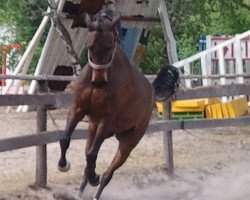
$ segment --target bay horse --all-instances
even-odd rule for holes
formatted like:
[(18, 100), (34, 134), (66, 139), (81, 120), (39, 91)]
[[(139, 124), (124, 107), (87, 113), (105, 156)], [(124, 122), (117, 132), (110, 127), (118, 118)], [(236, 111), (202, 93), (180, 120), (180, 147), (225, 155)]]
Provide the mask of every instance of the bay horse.
[[(119, 39), (116, 30), (116, 26), (119, 22), (119, 17), (111, 18), (108, 16), (100, 15), (94, 20), (89, 16), (86, 17), (86, 23), (89, 29), (88, 52), (88, 61), (76, 81), (73, 93), (73, 103), (68, 115), (65, 131), (63, 136), (60, 140), (61, 154), (58, 164), (58, 170), (65, 172), (70, 168), (70, 164), (66, 159), (66, 152), (70, 144), (70, 140), (72, 133), (79, 121), (81, 121), (85, 115), (89, 117), (88, 133), (85, 150), (86, 160), (86, 166), (84, 172), (83, 179), (77, 195), (81, 195), (88, 183), (93, 186), (99, 186), (94, 199), (98, 200), (104, 188), (110, 181), (115, 171), (122, 166), (134, 148), (143, 136), (147, 128), (154, 105), (154, 91), (153, 87), (139, 70), (131, 64), (123, 51), (119, 45)], [(119, 143), (118, 148), (113, 160), (108, 168), (103, 174), (101, 178), (95, 171), (98, 152), (104, 140), (115, 135)]]

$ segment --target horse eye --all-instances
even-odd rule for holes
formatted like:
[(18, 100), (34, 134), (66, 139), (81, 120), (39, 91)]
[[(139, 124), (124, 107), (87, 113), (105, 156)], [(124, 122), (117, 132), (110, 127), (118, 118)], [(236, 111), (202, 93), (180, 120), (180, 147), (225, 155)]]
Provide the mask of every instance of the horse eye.
[(104, 47), (106, 48), (103, 50), (108, 51), (112, 50), (113, 47)]
[(88, 49), (90, 49), (92, 46), (93, 45), (87, 44), (86, 47)]

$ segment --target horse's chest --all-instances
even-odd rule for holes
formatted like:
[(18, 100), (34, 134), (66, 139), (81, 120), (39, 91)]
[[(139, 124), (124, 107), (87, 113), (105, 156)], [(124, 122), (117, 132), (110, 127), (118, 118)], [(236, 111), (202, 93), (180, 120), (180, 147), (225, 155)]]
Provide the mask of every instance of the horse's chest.
[(98, 89), (94, 89), (96, 90), (93, 90), (90, 101), (90, 110), (89, 115), (92, 115), (94, 117), (100, 118), (104, 116), (107, 112), (107, 97), (108, 99), (107, 92), (104, 90)]

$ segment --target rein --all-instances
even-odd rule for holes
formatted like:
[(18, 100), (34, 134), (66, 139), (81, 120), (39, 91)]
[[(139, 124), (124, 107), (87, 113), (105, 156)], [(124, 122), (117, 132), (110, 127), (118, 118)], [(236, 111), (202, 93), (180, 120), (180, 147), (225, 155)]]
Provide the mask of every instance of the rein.
[(103, 65), (99, 65), (92, 62), (90, 56), (90, 51), (88, 51), (88, 64), (93, 68), (98, 70), (105, 69), (106, 69), (110, 68), (114, 58), (118, 44), (117, 46), (117, 42), (116, 41), (115, 46), (111, 59), (110, 59), (109, 63)]

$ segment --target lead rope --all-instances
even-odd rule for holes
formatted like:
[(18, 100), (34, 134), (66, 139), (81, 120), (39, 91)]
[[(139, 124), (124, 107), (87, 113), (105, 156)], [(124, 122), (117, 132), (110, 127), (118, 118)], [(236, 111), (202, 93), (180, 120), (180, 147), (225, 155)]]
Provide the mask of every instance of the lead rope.
[(59, 33), (61, 36), (63, 40), (66, 45), (67, 51), (69, 54), (71, 58), (71, 65), (73, 69), (75, 77), (76, 75), (77, 77), (80, 73), (81, 69), (80, 61), (73, 46), (72, 40), (70, 35), (69, 33), (61, 21), (60, 16), (60, 15), (57, 11), (57, 5), (54, 0), (48, 0), (48, 4), (50, 8), (50, 11), (48, 12), (44, 12), (43, 15), (49, 16), (51, 20), (54, 27)]
[(58, 139), (60, 135), (59, 132), (59, 128), (58, 124), (57, 124), (55, 119), (52, 115), (50, 111), (48, 109), (48, 114), (51, 120), (53, 125), (55, 128), (57, 132), (58, 137)]

